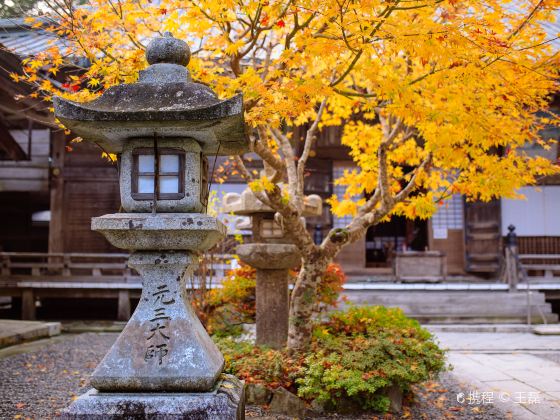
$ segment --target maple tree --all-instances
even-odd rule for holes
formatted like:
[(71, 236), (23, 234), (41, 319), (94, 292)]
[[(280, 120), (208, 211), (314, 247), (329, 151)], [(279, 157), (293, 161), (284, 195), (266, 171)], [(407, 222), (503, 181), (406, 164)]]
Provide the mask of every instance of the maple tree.
[[(260, 200), (274, 208), (302, 255), (302, 266), (291, 296), (288, 347), (301, 350), (310, 340), (312, 308), (321, 275), (343, 246), (363, 236), (368, 228), (394, 215), (427, 218), (452, 194), (462, 194), (473, 201), (516, 196), (515, 188), (536, 182), (538, 177), (558, 172), (557, 164), (541, 157), (528, 157), (521, 149), (528, 142), (536, 142), (547, 148), (551, 144), (537, 134), (545, 124), (558, 124), (558, 118), (546, 111), (551, 95), (557, 88), (559, 58), (540, 22), (553, 21), (559, 0), (534, 0), (512, 3), (501, 0), (295, 0), (273, 1), (235, 0), (160, 0), (89, 0), (87, 7), (73, 8), (71, 2), (47, 0), (54, 10), (49, 18), (34, 23), (69, 41), (64, 47), (57, 43), (24, 63), (25, 73), (12, 78), (34, 84), (47, 101), (54, 93), (78, 101), (91, 100), (112, 84), (135, 82), (138, 71), (146, 67), (144, 47), (153, 36), (168, 31), (189, 42), (193, 55), (189, 68), (194, 78), (211, 86), (222, 98), (243, 92), (247, 124), (252, 128), (251, 149), (263, 159), (267, 171), (261, 176), (246, 169), (242, 158), (236, 158), (236, 166)], [(335, 216), (352, 215), (352, 221), (343, 229), (332, 229), (321, 244), (315, 244), (301, 218), (306, 167), (316, 134), (322, 127), (344, 124), (342, 143), (348, 147), (357, 169), (347, 171), (336, 182), (346, 187), (346, 195), (328, 200)], [(56, 75), (73, 57), (86, 56), (91, 65), (60, 83), (54, 83), (45, 76)], [(296, 156), (292, 127), (308, 125), (301, 153)]]

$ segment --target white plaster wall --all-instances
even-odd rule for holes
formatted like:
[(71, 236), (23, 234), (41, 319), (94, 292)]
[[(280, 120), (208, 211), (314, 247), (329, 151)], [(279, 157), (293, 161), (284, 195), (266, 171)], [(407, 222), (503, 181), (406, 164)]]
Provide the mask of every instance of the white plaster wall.
[(515, 225), (518, 236), (560, 236), (560, 186), (544, 186), (542, 187), (523, 187), (518, 191), (527, 198), (520, 200), (503, 199), (501, 207), (502, 223), (502, 235), (508, 234), (507, 227), (511, 224)]

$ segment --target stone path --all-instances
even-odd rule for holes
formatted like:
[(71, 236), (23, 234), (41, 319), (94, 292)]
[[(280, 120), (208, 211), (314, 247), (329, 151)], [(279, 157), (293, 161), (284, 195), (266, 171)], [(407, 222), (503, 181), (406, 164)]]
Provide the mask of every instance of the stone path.
[(60, 334), (61, 330), (61, 324), (57, 322), (26, 321), (16, 320), (10, 320), (0, 319), (0, 348), (17, 344), (27, 341), (41, 338), (54, 336)]
[(560, 336), (540, 336), (527, 333), (436, 333), (442, 346), (450, 349), (449, 361), (454, 367), (453, 374), (465, 388), (457, 398), (465, 405), (495, 405), (515, 419), (560, 419)]
[[(89, 389), (89, 375), (117, 337), (116, 333), (85, 333), (76, 335), (66, 334), (52, 338), (0, 349), (0, 419), (22, 419), (43, 420), (56, 419), (60, 410), (66, 407), (79, 395)], [(463, 420), (504, 420), (508, 419), (495, 407), (490, 405), (482, 407), (457, 404), (456, 395), (464, 389), (450, 374), (445, 373), (436, 381), (431, 381), (415, 387), (412, 401), (407, 398), (402, 416), (390, 417), (420, 420), (452, 419)], [(366, 414), (360, 415), (326, 415), (312, 418), (315, 420), (383, 420), (389, 417)], [(246, 415), (253, 420), (290, 420), (290, 418), (271, 414), (258, 407), (248, 405)]]

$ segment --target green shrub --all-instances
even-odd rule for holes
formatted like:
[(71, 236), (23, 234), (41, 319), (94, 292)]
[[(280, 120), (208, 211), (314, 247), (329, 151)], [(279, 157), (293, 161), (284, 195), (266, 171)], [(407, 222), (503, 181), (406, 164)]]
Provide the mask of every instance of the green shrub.
[(395, 385), (404, 390), (408, 389), (411, 384), (421, 382), (430, 378), (431, 374), (441, 371), (444, 367), (444, 354), (434, 341), (430, 333), (419, 325), (417, 321), (407, 318), (401, 310), (381, 307), (352, 307), (346, 311), (333, 312), (327, 321), (315, 329), (312, 350), (306, 359), (300, 377), (297, 381), (299, 395), (311, 399), (316, 399), (333, 410), (343, 405), (364, 409), (373, 409), (377, 411), (385, 411), (389, 401), (381, 394), (384, 388)]
[(384, 388), (395, 385), (406, 391), (412, 384), (428, 380), (431, 375), (444, 369), (444, 353), (435, 343), (431, 334), (420, 326), (417, 321), (408, 318), (398, 309), (368, 306), (364, 307), (351, 307), (344, 311), (333, 312), (315, 328), (310, 348), (303, 354), (291, 357), (286, 350), (274, 350), (245, 343), (238, 343), (230, 339), (219, 339), (218, 344), (224, 354), (227, 371), (250, 383), (261, 383), (271, 388), (282, 386), (295, 392), (307, 400), (316, 400), (324, 405), (327, 409), (340, 411), (352, 409), (371, 410), (383, 412), (388, 409), (389, 401), (383, 394)]

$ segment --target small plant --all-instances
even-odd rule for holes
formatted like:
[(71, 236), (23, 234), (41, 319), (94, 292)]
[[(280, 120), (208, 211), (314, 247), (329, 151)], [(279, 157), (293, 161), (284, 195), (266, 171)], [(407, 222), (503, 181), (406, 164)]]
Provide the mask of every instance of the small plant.
[(255, 276), (255, 270), (251, 267), (247, 265), (241, 265), (241, 267), (231, 270), (226, 278), (221, 282), (222, 287), (205, 291), (204, 296), (194, 295), (192, 299), (195, 308), (199, 317), (210, 334), (221, 336), (238, 335), (242, 330), (242, 323), (255, 323), (255, 287), (256, 283)]

